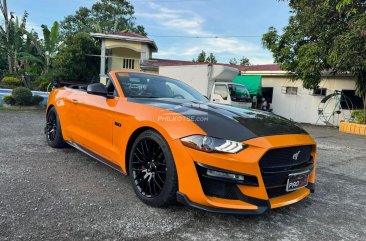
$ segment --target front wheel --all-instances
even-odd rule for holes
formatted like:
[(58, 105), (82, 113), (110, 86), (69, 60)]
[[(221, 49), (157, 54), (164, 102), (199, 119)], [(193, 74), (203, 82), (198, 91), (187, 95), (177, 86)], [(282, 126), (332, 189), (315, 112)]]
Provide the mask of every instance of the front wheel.
[(167, 206), (176, 202), (176, 193), (178, 189), (178, 181), (176, 169), (172, 154), (168, 144), (162, 136), (157, 132), (153, 130), (147, 130), (139, 135), (132, 147), (129, 159), (129, 172), (134, 190), (139, 199), (149, 205), (157, 207), (162, 207)]
[(60, 122), (56, 109), (53, 107), (48, 111), (47, 116), (47, 120), (46, 129), (45, 131), (48, 145), (55, 148), (60, 148), (66, 146), (66, 145), (63, 139)]

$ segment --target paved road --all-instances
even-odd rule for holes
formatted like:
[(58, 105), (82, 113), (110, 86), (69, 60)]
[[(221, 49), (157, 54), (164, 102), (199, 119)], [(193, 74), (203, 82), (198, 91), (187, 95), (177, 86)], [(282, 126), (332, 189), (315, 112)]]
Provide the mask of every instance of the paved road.
[(27, 112), (0, 112), (0, 240), (136, 240), (169, 239), (178, 240), (233, 240), (237, 239), (264, 240), (363, 240), (366, 236), (366, 137), (341, 134), (336, 129), (304, 126), (317, 139), (319, 150), (317, 192), (310, 197), (294, 205), (272, 211), (262, 216), (254, 217), (243, 217), (213, 214), (178, 205), (165, 209), (151, 208), (140, 202), (134, 194), (127, 178), (73, 149), (56, 150), (47, 146), (42, 130), (44, 124), (43, 113)]

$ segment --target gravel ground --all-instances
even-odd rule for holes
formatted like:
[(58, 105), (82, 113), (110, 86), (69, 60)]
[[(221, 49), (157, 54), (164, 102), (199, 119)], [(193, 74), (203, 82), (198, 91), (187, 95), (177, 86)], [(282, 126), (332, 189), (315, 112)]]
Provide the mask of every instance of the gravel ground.
[(128, 178), (72, 148), (62, 149), (53, 149), (47, 146), (42, 130), (44, 125), (44, 114), (40, 112), (0, 112), (0, 240), (159, 240), (233, 240), (237, 239), (266, 240), (365, 240), (366, 233), (366, 137), (343, 134), (332, 128), (304, 126), (317, 140), (319, 149), (316, 193), (299, 203), (272, 211), (262, 216), (246, 217), (208, 213), (179, 205), (164, 209), (151, 208), (140, 202), (133, 192)]

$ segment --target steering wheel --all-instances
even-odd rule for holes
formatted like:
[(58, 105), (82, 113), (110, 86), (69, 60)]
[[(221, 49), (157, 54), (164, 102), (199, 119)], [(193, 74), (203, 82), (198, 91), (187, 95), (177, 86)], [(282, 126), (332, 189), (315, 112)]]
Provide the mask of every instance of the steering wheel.
[(183, 95), (177, 94), (172, 96), (174, 97), (173, 98), (181, 99), (185, 99)]

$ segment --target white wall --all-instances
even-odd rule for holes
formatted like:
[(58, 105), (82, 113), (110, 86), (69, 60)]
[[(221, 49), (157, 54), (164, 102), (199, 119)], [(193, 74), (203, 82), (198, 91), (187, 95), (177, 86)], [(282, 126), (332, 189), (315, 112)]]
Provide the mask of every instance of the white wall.
[[(318, 108), (319, 104), (324, 97), (325, 96), (316, 96), (312, 95), (310, 90), (303, 88), (301, 81), (292, 82), (288, 78), (279, 76), (262, 76), (262, 87), (273, 87), (273, 98), (271, 106), (273, 113), (298, 122), (316, 124), (325, 124), (321, 121), (317, 122), (319, 117), (318, 114)], [(327, 88), (327, 96), (337, 90), (341, 91), (343, 89), (351, 90), (355, 89), (355, 80), (351, 77), (336, 77), (333, 76), (329, 77), (324, 77), (324, 80), (319, 84), (320, 88)], [(346, 117), (350, 115), (350, 111), (344, 110), (341, 114), (337, 114), (332, 117), (330, 121), (333, 124), (338, 125), (338, 123)], [(293, 95), (285, 94), (283, 90), (286, 86), (293, 87), (298, 87), (297, 95)], [(335, 106), (335, 102), (330, 102), (325, 112), (329, 114), (333, 112)]]
[(183, 81), (184, 82), (197, 90), (203, 95), (209, 97), (214, 82), (230, 82), (238, 75), (239, 71), (236, 69), (225, 66), (219, 65), (215, 65), (209, 66), (209, 64), (201, 64), (197, 65), (192, 65), (170, 66), (163, 66), (159, 67), (159, 75), (164, 76)]
[(208, 84), (209, 74), (208, 65), (190, 65), (188, 66), (163, 66), (159, 67), (159, 75), (164, 76), (183, 81), (184, 82), (197, 90), (203, 95), (208, 95), (207, 90), (208, 92)]

